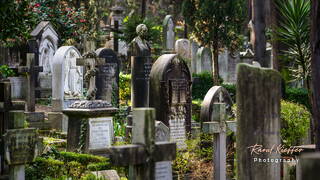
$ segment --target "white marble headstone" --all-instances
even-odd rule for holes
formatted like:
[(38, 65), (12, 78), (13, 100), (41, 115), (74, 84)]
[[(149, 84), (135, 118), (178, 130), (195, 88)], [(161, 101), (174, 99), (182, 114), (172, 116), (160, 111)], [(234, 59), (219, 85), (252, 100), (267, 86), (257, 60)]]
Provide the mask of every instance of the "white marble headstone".
[(175, 52), (183, 58), (185, 59), (189, 59), (190, 61), (191, 57), (191, 52), (190, 41), (187, 39), (178, 39), (175, 44)]
[(57, 51), (53, 58), (53, 61), (52, 93), (53, 102), (56, 102), (58, 107), (53, 106), (59, 110), (61, 110), (67, 107), (65, 100), (69, 99), (78, 99), (81, 97), (83, 90), (83, 66), (76, 66), (76, 58), (79, 58), (81, 56), (79, 51), (75, 47), (71, 46), (61, 46)]
[(174, 50), (175, 40), (175, 33), (174, 31), (175, 27), (172, 16), (171, 15), (167, 15), (164, 20), (163, 25), (164, 36), (165, 44), (165, 49), (168, 50)]

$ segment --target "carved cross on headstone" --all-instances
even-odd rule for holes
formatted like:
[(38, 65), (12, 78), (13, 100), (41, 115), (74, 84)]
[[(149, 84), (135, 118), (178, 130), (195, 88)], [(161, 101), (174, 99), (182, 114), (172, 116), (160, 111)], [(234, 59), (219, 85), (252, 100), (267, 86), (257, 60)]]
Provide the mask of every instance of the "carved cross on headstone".
[(35, 110), (35, 93), (36, 81), (37, 73), (43, 71), (43, 67), (39, 66), (35, 66), (35, 54), (33, 53), (28, 53), (27, 56), (27, 62), (26, 66), (24, 66), (18, 67), (18, 72), (21, 73), (26, 73), (27, 75), (27, 96), (26, 100), (27, 104), (27, 111), (30, 112), (34, 112)]
[(90, 150), (90, 153), (97, 155), (109, 157), (111, 161), (112, 165), (119, 166), (129, 166), (129, 180), (151, 180), (155, 179), (155, 162), (166, 161), (170, 161), (175, 159), (176, 155), (176, 144), (167, 142), (155, 142), (155, 108), (134, 108), (133, 111), (133, 122), (134, 122), (132, 135), (133, 133), (132, 142), (133, 144), (129, 145), (119, 146), (114, 146), (114, 147), (96, 150)]
[(81, 58), (77, 58), (77, 66), (85, 66), (87, 71), (84, 77), (84, 79), (89, 85), (88, 91), (86, 97), (87, 100), (94, 100), (96, 95), (96, 84), (95, 86), (96, 78), (96, 74), (98, 70), (97, 66), (101, 65), (105, 65), (106, 63), (104, 58), (100, 58), (93, 52), (88, 52)]
[(213, 162), (214, 168), (214, 179), (219, 180), (226, 180), (226, 134), (227, 126), (231, 131), (235, 132), (236, 130), (236, 121), (226, 121), (227, 117), (226, 110), (226, 104), (222, 103), (216, 103), (212, 106), (213, 108), (212, 113), (213, 121), (209, 122), (204, 122), (203, 125), (203, 129), (204, 133), (214, 134), (214, 151), (215, 149)]

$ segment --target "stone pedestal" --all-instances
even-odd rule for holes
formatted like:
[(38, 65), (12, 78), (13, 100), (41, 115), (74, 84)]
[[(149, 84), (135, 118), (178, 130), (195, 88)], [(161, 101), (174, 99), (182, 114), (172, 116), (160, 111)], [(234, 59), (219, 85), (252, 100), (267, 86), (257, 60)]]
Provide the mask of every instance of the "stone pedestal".
[[(107, 148), (110, 144), (110, 138), (112, 138), (113, 133), (112, 120), (112, 116), (116, 113), (118, 109), (110, 106), (104, 106), (102, 103), (100, 107), (94, 102), (104, 102), (96, 100), (97, 101), (79, 101), (82, 102), (87, 102), (87, 104), (83, 103), (83, 107), (80, 102), (76, 107), (77, 102), (70, 106), (71, 107), (64, 110), (63, 109), (63, 113), (68, 116), (68, 130), (67, 147), (67, 151), (89, 152), (89, 149), (94, 149)], [(111, 124), (109, 123), (111, 119)]]
[(65, 115), (61, 112), (49, 112), (48, 115), (48, 119), (51, 126), (51, 128), (58, 130), (58, 131), (67, 132), (68, 128), (68, 119), (66, 115)]

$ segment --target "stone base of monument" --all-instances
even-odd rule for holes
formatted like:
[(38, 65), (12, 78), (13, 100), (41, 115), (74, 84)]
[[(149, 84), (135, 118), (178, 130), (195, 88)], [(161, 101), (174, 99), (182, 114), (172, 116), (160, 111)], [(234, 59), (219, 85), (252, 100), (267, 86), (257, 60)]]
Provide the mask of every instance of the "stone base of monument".
[(49, 112), (48, 115), (48, 120), (50, 123), (51, 128), (54, 129), (55, 129), (62, 132), (67, 132), (68, 126), (68, 117), (61, 112)]
[(113, 137), (113, 127), (112, 116), (119, 110), (111, 106), (111, 104), (105, 101), (97, 100), (89, 101), (85, 100), (83, 101), (77, 101), (68, 108), (62, 111), (68, 116), (68, 128), (67, 147), (67, 151), (82, 152), (89, 152), (89, 150), (99, 149), (106, 148), (112, 145)]
[(25, 112), (26, 121), (28, 122), (29, 126), (29, 127), (41, 129), (50, 129), (50, 125), (49, 122), (45, 121), (45, 117), (44, 112)]

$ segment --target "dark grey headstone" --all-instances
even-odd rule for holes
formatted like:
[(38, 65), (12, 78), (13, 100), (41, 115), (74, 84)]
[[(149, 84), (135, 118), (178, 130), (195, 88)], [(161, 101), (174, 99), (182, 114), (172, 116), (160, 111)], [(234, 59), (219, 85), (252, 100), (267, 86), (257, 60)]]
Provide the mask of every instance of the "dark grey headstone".
[(186, 133), (191, 132), (191, 75), (187, 65), (183, 60), (179, 59), (176, 54), (165, 54), (158, 58), (154, 64), (151, 71), (150, 76), (150, 98), (150, 107), (154, 107), (156, 110), (156, 119), (163, 122), (167, 126), (170, 128), (170, 135), (171, 141), (178, 142), (178, 147), (182, 147), (183, 142), (186, 138)]
[(96, 50), (96, 54), (101, 58), (105, 58), (105, 65), (99, 66), (99, 70), (96, 77), (96, 88), (97, 86), (96, 99), (98, 99), (105, 100), (111, 103), (116, 103), (117, 106), (119, 99), (119, 73), (120, 61), (118, 61), (117, 54), (111, 49), (103, 48), (99, 48), (101, 49)]

